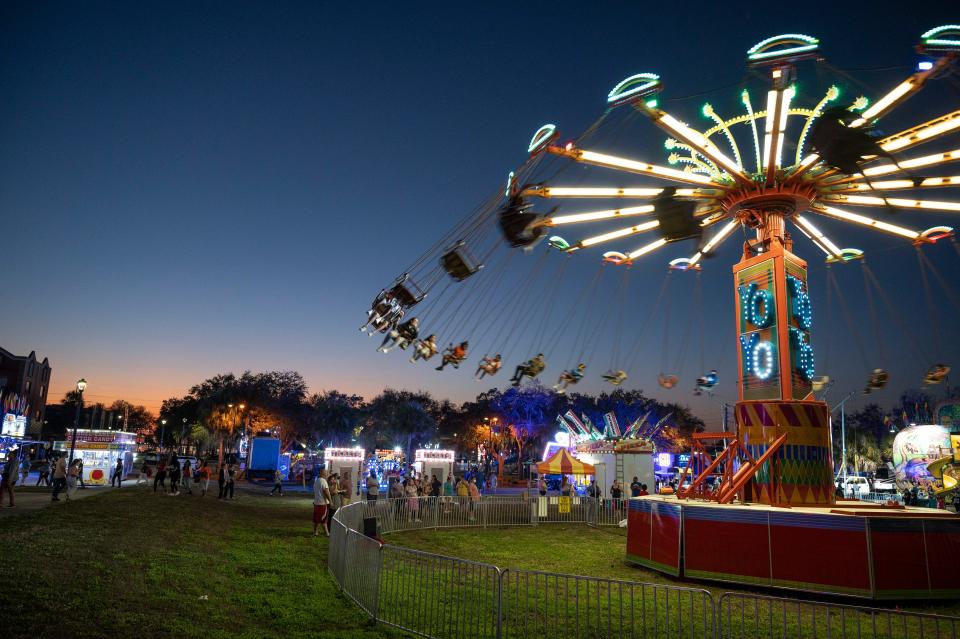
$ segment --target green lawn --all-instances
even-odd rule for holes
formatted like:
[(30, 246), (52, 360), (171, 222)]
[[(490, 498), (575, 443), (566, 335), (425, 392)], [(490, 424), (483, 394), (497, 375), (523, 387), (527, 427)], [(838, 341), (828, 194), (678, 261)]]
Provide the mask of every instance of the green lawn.
[(327, 540), (312, 537), (311, 502), (305, 497), (274, 498), (245, 495), (233, 502), (219, 502), (214, 498), (157, 495), (142, 488), (131, 488), (0, 519), (0, 574), (6, 575), (4, 593), (0, 600), (0, 633), (4, 637), (54, 638), (121, 637), (232, 639), (281, 637), (285, 639), (325, 637), (347, 639), (409, 636), (369, 623), (365, 614), (339, 592), (326, 570)]

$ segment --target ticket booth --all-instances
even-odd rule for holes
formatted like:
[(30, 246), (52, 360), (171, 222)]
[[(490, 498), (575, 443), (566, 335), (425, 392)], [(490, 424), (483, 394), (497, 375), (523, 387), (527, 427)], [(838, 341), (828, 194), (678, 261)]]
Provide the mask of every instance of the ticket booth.
[(414, 468), (418, 474), (423, 474), (425, 477), (430, 478), (435, 475), (441, 483), (445, 482), (447, 477), (453, 475), (453, 469), (455, 454), (453, 450), (430, 449), (417, 449), (415, 452)]
[(328, 472), (328, 476), (335, 473), (340, 475), (340, 488), (348, 488), (352, 500), (359, 499), (361, 492), (361, 481), (365, 479), (363, 471), (365, 463), (365, 452), (364, 448), (327, 448), (324, 452), (325, 467)]
[[(123, 477), (133, 471), (133, 455), (136, 445), (136, 433), (118, 431), (77, 429), (74, 450), (74, 458), (83, 459), (83, 482), (95, 485), (104, 485), (110, 482), (117, 460), (123, 460)], [(73, 440), (71, 436), (69, 440), (54, 442), (54, 449), (65, 455), (69, 455)]]

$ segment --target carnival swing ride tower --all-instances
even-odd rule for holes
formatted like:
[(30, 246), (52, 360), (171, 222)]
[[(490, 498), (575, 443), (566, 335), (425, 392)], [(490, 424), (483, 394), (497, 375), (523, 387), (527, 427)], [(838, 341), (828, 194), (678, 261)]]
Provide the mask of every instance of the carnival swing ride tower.
[[(659, 75), (639, 72), (616, 85), (607, 96), (608, 110), (627, 106), (667, 133), (668, 167), (590, 148), (592, 128), (582, 138), (559, 144), (557, 127), (549, 123), (537, 130), (528, 146), (529, 160), (507, 178), (506, 205), (498, 198), (447, 236), (465, 235), (441, 257), (440, 264), (458, 283), (479, 269), (464, 251), (464, 241), (493, 218), (510, 247), (530, 248), (544, 238), (552, 249), (569, 253), (650, 233), (659, 236), (629, 252), (606, 251), (604, 262), (628, 266), (674, 241), (698, 240), (694, 254), (669, 262), (673, 271), (700, 271), (702, 260), (740, 229), (745, 235), (741, 260), (733, 267), (738, 371), (737, 432), (695, 434), (693, 450), (701, 452), (693, 481), (675, 495), (631, 498), (628, 517), (628, 560), (673, 575), (876, 598), (960, 596), (960, 589), (944, 566), (954, 565), (960, 550), (960, 519), (942, 511), (915, 512), (890, 505), (835, 500), (829, 408), (812, 394), (819, 382), (811, 337), (813, 321), (805, 261), (794, 253), (792, 231), (797, 231), (823, 252), (828, 263), (841, 264), (863, 256), (859, 249), (838, 247), (819, 227), (819, 218), (893, 236), (920, 247), (954, 235), (947, 225), (918, 230), (906, 214), (895, 223), (867, 215), (870, 210), (960, 213), (960, 202), (946, 197), (927, 199), (928, 190), (952, 192), (960, 183), (960, 176), (945, 176), (940, 169), (960, 158), (947, 137), (960, 132), (960, 108), (882, 138), (873, 127), (931, 82), (956, 72), (960, 41), (960, 25), (943, 25), (921, 35), (917, 70), (874, 101), (865, 96), (840, 98), (845, 89), (833, 84), (814, 102), (798, 94), (797, 69), (811, 60), (822, 62), (819, 40), (804, 34), (787, 34), (765, 39), (747, 51), (747, 64), (768, 81), (765, 104), (756, 103), (746, 88), (740, 95), (744, 113), (724, 120), (709, 103), (701, 110), (710, 127), (700, 132), (658, 106), (662, 85)], [(389, 331), (387, 315), (397, 316), (419, 303), (439, 279), (430, 274), (421, 289), (416, 269), (431, 262), (424, 257), (376, 299), (370, 316)], [(626, 175), (627, 184), (613, 187), (573, 186), (535, 179), (537, 163), (550, 156)], [(630, 224), (573, 242), (555, 234), (580, 225), (629, 220)], [(586, 201), (614, 201), (604, 209), (568, 212), (564, 204)], [(711, 457), (700, 442), (711, 439), (724, 442), (723, 452)], [(545, 215), (536, 212), (535, 202), (544, 199), (561, 205)]]

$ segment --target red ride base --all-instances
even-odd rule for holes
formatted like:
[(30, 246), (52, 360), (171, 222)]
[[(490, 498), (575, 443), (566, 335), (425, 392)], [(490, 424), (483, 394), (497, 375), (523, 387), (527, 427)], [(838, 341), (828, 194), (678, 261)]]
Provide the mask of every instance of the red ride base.
[(891, 509), (863, 502), (840, 501), (834, 508), (779, 508), (760, 504), (736, 505), (681, 501), (672, 496), (653, 496), (630, 499), (628, 516), (627, 560), (673, 576), (876, 599), (933, 598), (960, 598), (960, 586), (954, 570), (960, 555), (960, 516), (944, 511), (919, 508)]

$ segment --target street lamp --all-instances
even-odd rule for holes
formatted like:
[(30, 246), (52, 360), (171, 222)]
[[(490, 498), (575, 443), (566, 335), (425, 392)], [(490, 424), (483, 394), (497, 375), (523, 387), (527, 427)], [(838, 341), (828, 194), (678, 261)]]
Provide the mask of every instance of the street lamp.
[(76, 389), (78, 394), (72, 436), (68, 466), (73, 463), (75, 452), (75, 447), (79, 422), (80, 414), (82, 408), (83, 398), (83, 393), (88, 384), (85, 379), (82, 378), (76, 382)]
[(158, 451), (162, 456), (162, 445), (165, 433), (165, 426), (168, 420), (164, 419), (161, 419), (161, 434), (160, 438), (158, 442)]

